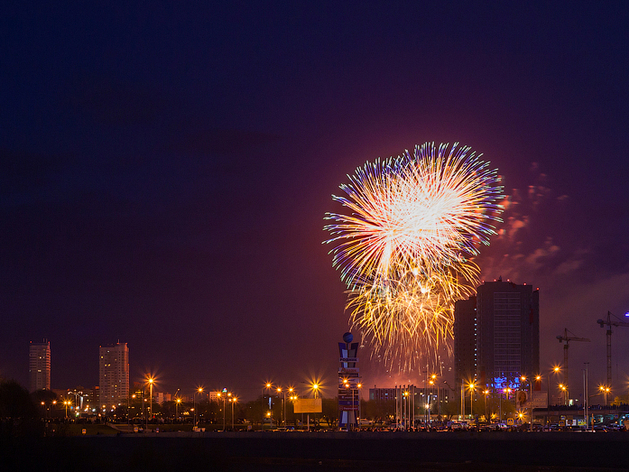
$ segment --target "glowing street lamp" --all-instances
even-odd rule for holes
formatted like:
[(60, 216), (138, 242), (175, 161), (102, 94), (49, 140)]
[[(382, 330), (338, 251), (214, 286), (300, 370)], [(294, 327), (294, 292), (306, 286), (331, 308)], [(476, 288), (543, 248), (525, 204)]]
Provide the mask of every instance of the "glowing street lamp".
[(599, 388), (600, 392), (603, 393), (604, 397), (604, 405), (607, 406), (607, 402), (608, 394), (610, 391), (610, 387), (601, 385)]
[(193, 397), (194, 418), (194, 426), (197, 426), (197, 413), (195, 403), (196, 395), (197, 393), (201, 393), (203, 392), (203, 388), (202, 387), (198, 387), (198, 389), (194, 392)]
[(150, 398), (150, 411), (151, 417), (153, 416), (152, 405), (152, 401), (153, 395), (152, 395), (154, 379), (151, 375), (148, 379), (149, 386), (150, 392), (149, 394)]
[[(506, 401), (509, 402), (509, 393), (511, 392), (511, 388), (508, 387), (503, 389), (504, 392), (506, 397)], [(500, 403), (499, 407), (500, 411), (500, 420), (502, 423), (502, 395), (500, 395)]]
[(358, 428), (360, 431), (360, 426), (361, 410), (360, 406), (361, 402), (360, 395), (360, 389), (362, 388), (362, 384), (360, 383), (357, 384), (358, 394)]
[(232, 395), (229, 391), (228, 393), (226, 388), (225, 388), (221, 391), (216, 393), (218, 397), (223, 399), (223, 431), (225, 431), (226, 427), (226, 406), (227, 398), (232, 396)]
[[(264, 408), (264, 403), (265, 405), (264, 397), (265, 391), (268, 391), (272, 389), (272, 383), (269, 381), (267, 381), (264, 385), (263, 389), (262, 390), (262, 398), (263, 410)], [(271, 409), (271, 406), (270, 403), (267, 409)], [(264, 428), (264, 420), (262, 423), (262, 428)]]
[(181, 398), (176, 398), (176, 416), (178, 420), (178, 409), (179, 405), (181, 402)]
[(234, 405), (237, 401), (237, 397), (234, 396), (234, 397), (229, 398), (230, 403), (231, 401), (232, 419), (232, 432), (234, 429)]
[(470, 418), (473, 418), (473, 395), (476, 388), (476, 384), (474, 382), (470, 382), (468, 385), (468, 389), (470, 390)]

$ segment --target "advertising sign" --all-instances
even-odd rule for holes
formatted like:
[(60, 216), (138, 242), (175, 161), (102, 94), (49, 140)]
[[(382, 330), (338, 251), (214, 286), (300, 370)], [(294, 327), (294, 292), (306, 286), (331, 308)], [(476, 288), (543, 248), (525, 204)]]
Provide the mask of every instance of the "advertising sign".
[(322, 413), (322, 398), (316, 398), (312, 399), (308, 398), (302, 398), (294, 401), (294, 413)]

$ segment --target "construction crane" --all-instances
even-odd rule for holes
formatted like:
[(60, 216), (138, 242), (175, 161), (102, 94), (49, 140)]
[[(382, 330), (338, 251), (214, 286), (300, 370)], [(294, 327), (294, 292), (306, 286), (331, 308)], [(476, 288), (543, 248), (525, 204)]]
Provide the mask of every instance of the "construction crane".
[[(629, 322), (622, 321), (617, 317), (608, 311), (606, 320), (602, 319), (597, 320), (597, 322), (602, 329), (606, 325), (608, 328), (606, 333), (607, 341), (607, 387), (612, 389), (612, 374), (611, 351), (611, 342), (612, 326), (619, 327), (629, 327)], [(610, 318), (613, 316), (620, 321), (615, 321)], [(629, 316), (629, 312), (625, 316)]]
[[(563, 365), (565, 384), (565, 398), (568, 399), (569, 397), (569, 393), (568, 389), (569, 385), (568, 355), (569, 345), (570, 341), (585, 342), (590, 342), (589, 338), (576, 337), (573, 333), (569, 332), (565, 327), (563, 336), (560, 335), (556, 336), (560, 343), (565, 343), (563, 347), (564, 349), (564, 365)], [(574, 336), (568, 336), (568, 333), (572, 334)]]

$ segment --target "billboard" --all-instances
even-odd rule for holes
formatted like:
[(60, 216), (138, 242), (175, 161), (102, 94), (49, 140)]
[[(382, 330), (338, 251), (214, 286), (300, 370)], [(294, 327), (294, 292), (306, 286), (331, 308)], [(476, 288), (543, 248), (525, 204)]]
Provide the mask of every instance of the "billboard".
[(294, 401), (294, 413), (322, 413), (322, 399), (320, 398), (309, 399), (308, 397), (303, 399), (298, 399)]

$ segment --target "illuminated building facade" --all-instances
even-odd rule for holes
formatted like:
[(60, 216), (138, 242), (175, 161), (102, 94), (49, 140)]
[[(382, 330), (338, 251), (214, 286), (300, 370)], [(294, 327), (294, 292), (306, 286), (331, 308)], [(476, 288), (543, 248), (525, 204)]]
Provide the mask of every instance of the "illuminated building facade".
[(531, 285), (518, 285), (512, 282), (499, 280), (492, 282), (486, 282), (477, 289), (477, 295), (466, 301), (458, 301), (455, 306), (455, 376), (458, 382), (474, 379), (484, 385), (495, 388), (518, 387), (522, 375), (529, 377), (539, 373), (539, 289), (534, 290)]
[(50, 342), (46, 340), (41, 343), (35, 343), (31, 342), (29, 346), (29, 368), (30, 392), (43, 389), (51, 390), (51, 353)]
[(99, 351), (99, 406), (108, 405), (117, 405), (122, 403), (126, 404), (129, 394), (129, 351), (126, 343), (116, 343), (118, 344), (106, 346), (100, 346)]

